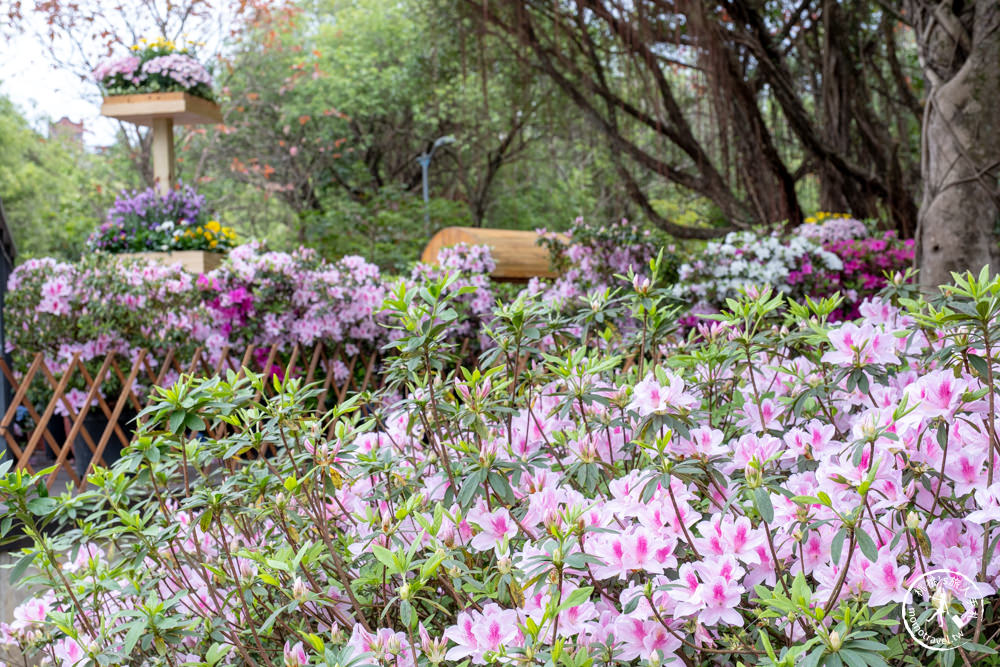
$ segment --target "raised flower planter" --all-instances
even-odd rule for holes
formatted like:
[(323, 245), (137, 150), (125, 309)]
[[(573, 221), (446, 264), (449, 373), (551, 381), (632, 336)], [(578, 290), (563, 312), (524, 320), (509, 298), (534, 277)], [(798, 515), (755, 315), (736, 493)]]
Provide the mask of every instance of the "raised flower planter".
[(226, 253), (195, 250), (159, 252), (123, 253), (119, 254), (120, 257), (141, 259), (166, 266), (180, 264), (185, 270), (195, 274), (203, 274), (211, 271), (219, 267)]
[(186, 92), (165, 92), (163, 93), (147, 93), (109, 96), (104, 98), (101, 110), (102, 115), (144, 126), (153, 126), (156, 119), (170, 119), (174, 125), (208, 124), (223, 122), (219, 106), (215, 103)]
[(122, 121), (151, 127), (153, 138), (153, 170), (158, 191), (164, 195), (173, 187), (175, 174), (173, 136), (173, 126), (223, 122), (219, 106), (212, 101), (212, 80), (209, 71), (197, 60), (189, 49), (164, 38), (151, 41), (142, 39), (127, 56), (102, 62), (94, 71), (94, 77), (106, 95), (101, 110), (102, 114)]

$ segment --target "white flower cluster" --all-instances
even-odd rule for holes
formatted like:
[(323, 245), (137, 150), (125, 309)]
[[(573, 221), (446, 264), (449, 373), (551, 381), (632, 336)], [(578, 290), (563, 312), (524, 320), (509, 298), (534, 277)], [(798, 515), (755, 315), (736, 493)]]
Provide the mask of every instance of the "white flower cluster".
[(681, 266), (679, 270), (680, 280), (674, 289), (675, 296), (717, 304), (723, 303), (726, 297), (735, 297), (742, 288), (757, 285), (770, 285), (779, 291), (788, 294), (794, 290), (788, 279), (792, 272), (839, 271), (844, 267), (839, 257), (819, 247), (809, 239), (799, 236), (784, 240), (776, 234), (768, 235), (745, 231), (729, 233), (723, 240), (708, 243), (700, 257)]

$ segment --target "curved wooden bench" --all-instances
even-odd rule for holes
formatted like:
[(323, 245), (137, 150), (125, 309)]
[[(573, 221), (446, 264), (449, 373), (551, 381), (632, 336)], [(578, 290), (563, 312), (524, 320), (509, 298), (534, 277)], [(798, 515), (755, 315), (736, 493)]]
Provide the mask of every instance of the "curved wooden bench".
[[(443, 248), (463, 243), (470, 245), (487, 245), (497, 266), (490, 276), (494, 279), (504, 281), (524, 281), (534, 277), (554, 278), (559, 275), (552, 267), (550, 254), (547, 248), (538, 244), (539, 236), (535, 231), (530, 231), (467, 227), (448, 227), (439, 231), (430, 239), (421, 256), (421, 261), (428, 264), (437, 264), (438, 252)], [(566, 236), (558, 235), (563, 242), (569, 241)]]

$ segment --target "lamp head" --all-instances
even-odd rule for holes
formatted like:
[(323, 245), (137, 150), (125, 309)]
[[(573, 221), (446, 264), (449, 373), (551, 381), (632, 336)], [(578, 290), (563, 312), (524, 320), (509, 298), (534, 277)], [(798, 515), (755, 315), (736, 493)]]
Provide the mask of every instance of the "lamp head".
[(450, 144), (454, 143), (456, 141), (454, 136), (450, 135), (446, 135), (439, 138), (434, 142), (433, 147), (435, 149), (443, 145)]

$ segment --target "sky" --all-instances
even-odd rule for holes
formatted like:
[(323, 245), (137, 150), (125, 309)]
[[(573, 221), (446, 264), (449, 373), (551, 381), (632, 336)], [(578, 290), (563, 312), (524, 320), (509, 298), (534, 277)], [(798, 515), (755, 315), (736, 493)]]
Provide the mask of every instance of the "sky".
[(88, 146), (108, 145), (113, 142), (118, 122), (100, 116), (100, 99), (94, 85), (81, 81), (77, 75), (53, 66), (35, 35), (23, 34), (8, 41), (0, 39), (0, 93), (10, 98), (37, 131), (47, 135), (47, 120), (57, 120), (64, 116), (75, 122), (83, 121), (85, 125), (85, 141)]

